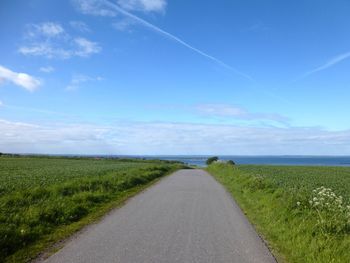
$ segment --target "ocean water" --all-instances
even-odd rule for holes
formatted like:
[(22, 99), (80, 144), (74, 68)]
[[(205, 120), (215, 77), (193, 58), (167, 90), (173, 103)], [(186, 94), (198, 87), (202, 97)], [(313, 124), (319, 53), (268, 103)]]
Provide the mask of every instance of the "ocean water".
[[(220, 160), (233, 160), (237, 164), (245, 164), (268, 165), (296, 165), (319, 166), (350, 166), (350, 156), (218, 156)], [(206, 166), (205, 161), (211, 156), (134, 156), (147, 159), (154, 159), (171, 160), (180, 161), (191, 165)]]

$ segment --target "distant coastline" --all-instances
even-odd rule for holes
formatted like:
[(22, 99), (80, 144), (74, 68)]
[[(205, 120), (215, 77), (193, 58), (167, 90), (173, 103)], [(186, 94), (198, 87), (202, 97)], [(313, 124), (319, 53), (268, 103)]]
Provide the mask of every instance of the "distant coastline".
[[(237, 164), (276, 165), (294, 165), (317, 166), (350, 166), (350, 156), (324, 156), (302, 155), (228, 155), (216, 155), (222, 160), (233, 160)], [(192, 165), (205, 166), (205, 162), (210, 155), (113, 155), (93, 154), (89, 155), (73, 154), (33, 154), (30, 153), (26, 154), (12, 154), (14, 155), (27, 156), (25, 155), (36, 156), (78, 157), (113, 158), (128, 158), (151, 159), (155, 159), (176, 161), (180, 161)]]

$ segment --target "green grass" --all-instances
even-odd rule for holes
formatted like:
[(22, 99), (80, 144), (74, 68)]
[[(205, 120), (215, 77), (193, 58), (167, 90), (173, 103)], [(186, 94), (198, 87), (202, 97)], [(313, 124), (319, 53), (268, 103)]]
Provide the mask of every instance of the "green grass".
[(184, 166), (179, 164), (157, 161), (127, 160), (104, 160), (71, 158), (33, 157), (0, 157), (0, 261), (17, 262), (23, 262), (33, 257), (39, 252), (52, 243), (66, 237), (83, 226), (97, 218), (113, 207), (119, 205), (123, 200), (141, 190), (147, 185), (159, 178)]
[[(346, 207), (350, 199), (350, 168), (344, 167), (313, 167), (291, 166), (263, 166), (245, 165), (236, 167), (224, 164), (213, 164), (206, 169), (233, 194), (235, 199), (259, 232), (267, 240), (270, 247), (280, 262), (318, 262), (322, 263), (337, 262), (341, 263), (350, 261), (350, 214), (346, 214)], [(337, 197), (343, 196), (342, 208), (322, 208), (308, 202), (317, 194), (313, 190), (322, 186), (331, 188)]]

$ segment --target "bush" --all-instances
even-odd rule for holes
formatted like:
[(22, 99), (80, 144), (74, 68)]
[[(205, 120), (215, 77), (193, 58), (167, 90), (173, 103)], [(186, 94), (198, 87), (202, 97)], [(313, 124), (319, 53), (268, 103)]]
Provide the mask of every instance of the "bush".
[(219, 158), (216, 156), (212, 157), (211, 157), (207, 159), (206, 164), (209, 165), (213, 163), (214, 162), (218, 161)]
[(235, 165), (235, 162), (233, 160), (229, 160), (228, 159), (227, 164), (231, 165)]

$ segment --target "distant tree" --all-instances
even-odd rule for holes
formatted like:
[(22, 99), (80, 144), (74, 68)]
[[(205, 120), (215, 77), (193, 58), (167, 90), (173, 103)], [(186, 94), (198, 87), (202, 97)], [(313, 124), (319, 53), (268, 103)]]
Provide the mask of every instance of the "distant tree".
[(228, 159), (227, 164), (231, 165), (235, 165), (235, 162), (233, 160), (229, 160)]
[(0, 156), (4, 155), (2, 154), (4, 153), (0, 152)]
[(216, 156), (212, 157), (211, 157), (207, 159), (206, 164), (209, 165), (213, 163), (214, 162), (218, 161), (220, 159)]

